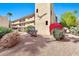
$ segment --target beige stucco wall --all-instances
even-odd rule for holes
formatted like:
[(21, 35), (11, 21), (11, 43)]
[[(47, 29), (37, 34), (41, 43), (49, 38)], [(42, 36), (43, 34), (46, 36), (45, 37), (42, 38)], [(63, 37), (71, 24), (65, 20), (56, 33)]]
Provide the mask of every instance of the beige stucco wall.
[(30, 25), (34, 26), (34, 23), (28, 23), (30, 24), (26, 24), (25, 27), (30, 26)]
[[(26, 17), (25, 21), (26, 22), (30, 22), (35, 20), (33, 16), (32, 18), (27, 19)], [(26, 27), (31, 25), (34, 26), (34, 22), (33, 23), (29, 23), (29, 24), (26, 23), (25, 26)]]
[(9, 25), (9, 22), (7, 17), (5, 16), (0, 16), (0, 26), (7, 27), (8, 29)]
[(52, 7), (51, 9), (52, 11), (51, 19), (51, 23), (57, 22), (56, 21), (56, 16), (53, 9), (54, 9), (54, 5), (52, 4), (51, 3)]
[(19, 24), (21, 22), (17, 21), (13, 23), (11, 24)]
[(28, 19), (27, 17), (25, 20), (25, 22), (33, 21), (34, 19), (34, 17)]
[[(45, 35), (50, 35), (50, 31), (49, 28), (52, 18), (51, 12), (52, 8), (52, 4), (50, 3), (36, 3), (35, 6), (35, 26), (38, 32), (38, 34)], [(39, 15), (44, 15), (42, 14), (47, 13), (45, 16), (40, 19), (38, 16)], [(46, 21), (48, 21), (48, 25), (45, 24)], [(38, 13), (36, 13), (36, 9), (38, 9)]]

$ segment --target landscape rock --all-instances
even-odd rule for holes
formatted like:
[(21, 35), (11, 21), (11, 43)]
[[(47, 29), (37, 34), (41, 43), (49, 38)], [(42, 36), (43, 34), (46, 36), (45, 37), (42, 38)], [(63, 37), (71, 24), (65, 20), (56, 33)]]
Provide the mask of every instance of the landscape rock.
[(17, 32), (11, 32), (13, 33), (9, 33), (3, 36), (0, 41), (0, 46), (4, 47), (9, 48), (14, 46), (20, 42), (20, 34)]

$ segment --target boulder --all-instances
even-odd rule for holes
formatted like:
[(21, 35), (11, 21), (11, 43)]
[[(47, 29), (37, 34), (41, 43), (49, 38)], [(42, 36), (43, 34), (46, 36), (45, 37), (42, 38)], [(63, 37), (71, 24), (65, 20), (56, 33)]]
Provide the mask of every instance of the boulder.
[(9, 48), (14, 46), (20, 42), (20, 34), (17, 32), (11, 32), (13, 33), (9, 33), (3, 36), (0, 41), (0, 46), (4, 47)]

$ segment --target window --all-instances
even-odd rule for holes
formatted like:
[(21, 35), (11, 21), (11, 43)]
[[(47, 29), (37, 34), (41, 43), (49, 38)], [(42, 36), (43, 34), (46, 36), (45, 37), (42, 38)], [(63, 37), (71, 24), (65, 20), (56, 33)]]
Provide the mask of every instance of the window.
[(56, 23), (57, 21), (57, 16), (55, 16), (56, 18)]
[(38, 9), (36, 9), (36, 13), (38, 13)]
[(48, 25), (48, 21), (46, 21), (46, 25)]

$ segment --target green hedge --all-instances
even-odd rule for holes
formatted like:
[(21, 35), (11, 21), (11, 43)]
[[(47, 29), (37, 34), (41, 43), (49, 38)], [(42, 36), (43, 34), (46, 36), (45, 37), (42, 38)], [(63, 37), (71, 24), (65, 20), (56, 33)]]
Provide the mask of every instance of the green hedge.
[(12, 32), (12, 29), (3, 27), (0, 27), (0, 38), (3, 38), (1, 37), (8, 33)]

